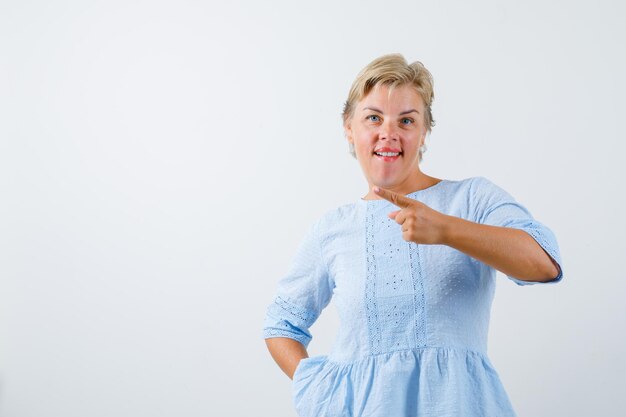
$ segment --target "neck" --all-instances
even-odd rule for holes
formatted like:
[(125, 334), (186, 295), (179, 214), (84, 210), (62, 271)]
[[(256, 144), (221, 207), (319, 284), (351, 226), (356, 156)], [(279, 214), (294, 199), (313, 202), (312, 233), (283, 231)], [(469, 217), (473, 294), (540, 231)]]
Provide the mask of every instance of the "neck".
[(382, 198), (374, 193), (372, 189), (375, 185), (402, 195), (406, 195), (413, 192), (427, 188), (439, 182), (440, 179), (427, 175), (418, 171), (416, 175), (408, 178), (404, 181), (400, 183), (395, 184), (375, 183), (368, 180), (368, 193), (361, 199), (370, 200), (377, 200)]

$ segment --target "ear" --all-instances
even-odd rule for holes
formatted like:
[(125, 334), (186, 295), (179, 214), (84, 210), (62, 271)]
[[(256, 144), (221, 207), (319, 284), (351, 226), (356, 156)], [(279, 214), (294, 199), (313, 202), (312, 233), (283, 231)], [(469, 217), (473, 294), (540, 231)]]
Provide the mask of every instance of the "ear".
[(424, 131), (422, 135), (420, 146), (420, 147), (425, 144), (426, 137), (428, 133), (427, 129), (424, 129)]
[(350, 122), (348, 122), (344, 124), (344, 134), (349, 143), (354, 143), (353, 141), (352, 134), (352, 130)]

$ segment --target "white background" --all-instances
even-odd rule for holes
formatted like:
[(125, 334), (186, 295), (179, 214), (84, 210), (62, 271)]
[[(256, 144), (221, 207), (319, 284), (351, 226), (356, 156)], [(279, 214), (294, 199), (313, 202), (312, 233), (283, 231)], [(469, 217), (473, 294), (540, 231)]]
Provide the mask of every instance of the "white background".
[[(552, 286), (519, 287), (498, 272), (488, 351), (519, 416), (610, 416), (624, 411), (623, 376), (626, 372), (624, 241), (624, 182), (625, 6), (619, 1), (348, 2), (58, 1), (0, 1), (0, 414), (4, 417), (293, 416), (290, 381), (270, 358), (261, 333), (265, 310), (308, 225), (325, 211), (365, 196), (367, 185), (342, 133), (340, 111), (356, 73), (374, 58), (393, 51), (423, 62), (435, 77), (434, 127), (421, 168), (428, 175), (451, 180), (483, 175), (508, 191), (556, 234), (563, 258), (564, 281)], [(312, 328), (310, 355), (327, 353), (338, 325), (332, 302)]]

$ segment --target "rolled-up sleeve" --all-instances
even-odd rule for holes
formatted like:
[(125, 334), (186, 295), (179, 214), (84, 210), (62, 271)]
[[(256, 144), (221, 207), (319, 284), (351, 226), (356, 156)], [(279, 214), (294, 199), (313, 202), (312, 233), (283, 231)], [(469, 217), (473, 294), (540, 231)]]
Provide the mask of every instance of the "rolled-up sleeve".
[(517, 201), (506, 191), (489, 180), (483, 177), (476, 177), (473, 186), (473, 194), (475, 202), (474, 213), (478, 223), (504, 227), (508, 227), (523, 230), (529, 234), (543, 249), (552, 259), (559, 271), (557, 276), (549, 281), (526, 281), (507, 275), (507, 277), (519, 285), (546, 284), (552, 284), (560, 282), (563, 277), (563, 271), (560, 252), (556, 237), (552, 231), (545, 225), (533, 218), (529, 210)]
[(280, 279), (273, 299), (267, 308), (263, 328), (263, 338), (284, 337), (299, 341), (306, 349), (312, 338), (309, 329), (319, 316), (321, 312), (329, 303), (332, 297), (334, 285), (329, 276), (327, 266), (323, 257), (321, 242), (319, 236), (319, 219), (308, 230), (298, 248), (287, 273)]

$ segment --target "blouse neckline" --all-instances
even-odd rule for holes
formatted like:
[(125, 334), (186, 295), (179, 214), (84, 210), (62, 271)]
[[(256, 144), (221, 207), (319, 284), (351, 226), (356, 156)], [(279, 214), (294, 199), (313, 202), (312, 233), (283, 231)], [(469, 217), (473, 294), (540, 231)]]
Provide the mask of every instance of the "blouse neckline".
[[(374, 205), (393, 204), (387, 200), (382, 198), (378, 199), (365, 199), (361, 198), (356, 202), (360, 205)], [(436, 188), (441, 184), (450, 180), (443, 179), (442, 180), (426, 188), (419, 190), (414, 191), (404, 195), (406, 197), (411, 198), (420, 194)]]

